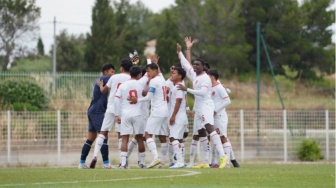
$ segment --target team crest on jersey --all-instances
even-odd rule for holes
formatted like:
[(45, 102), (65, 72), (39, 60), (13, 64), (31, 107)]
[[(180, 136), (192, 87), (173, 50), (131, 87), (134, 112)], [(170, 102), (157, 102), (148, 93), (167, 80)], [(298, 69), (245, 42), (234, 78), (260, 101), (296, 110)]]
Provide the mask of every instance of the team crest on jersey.
[(215, 91), (212, 91), (212, 96), (216, 95), (215, 94)]

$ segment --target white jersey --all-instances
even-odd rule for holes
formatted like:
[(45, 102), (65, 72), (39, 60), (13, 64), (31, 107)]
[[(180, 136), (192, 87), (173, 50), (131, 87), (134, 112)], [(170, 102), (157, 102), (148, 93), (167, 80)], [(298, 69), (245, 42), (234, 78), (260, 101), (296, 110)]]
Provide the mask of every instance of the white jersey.
[[(148, 117), (149, 115), (149, 105), (150, 101), (144, 101), (146, 102), (142, 102), (140, 103), (141, 109), (141, 113), (144, 117)], [(138, 80), (139, 82), (143, 87), (143, 88), (148, 87), (148, 83), (149, 85), (148, 81), (149, 79), (146, 73), (142, 78)], [(142, 98), (142, 94), (141, 92), (141, 96)]]
[(219, 83), (215, 84), (217, 85), (212, 86), (212, 99), (214, 102), (215, 107), (215, 111), (217, 114), (221, 114), (221, 113), (225, 112), (225, 108), (231, 103), (230, 99), (224, 87)]
[(181, 82), (179, 83), (178, 83), (170, 89), (169, 94), (169, 107), (170, 117), (171, 117), (174, 111), (174, 110), (176, 103), (176, 99), (182, 99), (182, 101), (179, 109), (177, 115), (176, 113), (176, 118), (187, 118), (186, 113), (186, 100), (185, 95), (186, 97), (186, 92), (181, 90), (178, 90), (177, 85), (178, 84), (180, 84), (185, 85)]
[(110, 90), (108, 101), (108, 103), (106, 112), (113, 113), (115, 113), (114, 104), (115, 95), (119, 86), (124, 82), (127, 80), (131, 79), (130, 75), (126, 73), (122, 73), (118, 74), (111, 76), (107, 83), (105, 87), (107, 86)]
[(150, 80), (149, 87), (149, 92), (153, 92), (153, 96), (151, 100), (151, 115), (161, 117), (167, 117), (169, 116), (167, 102), (167, 94), (166, 90), (165, 81), (163, 77), (158, 75)]
[[(116, 104), (119, 104), (119, 108), (115, 110), (116, 115), (120, 115), (120, 113), (123, 119), (127, 118), (141, 115), (141, 108), (140, 103), (133, 103), (131, 102), (126, 98), (131, 97), (140, 97), (142, 94), (143, 87), (142, 86), (137, 80), (133, 79), (126, 81), (120, 85), (115, 96), (117, 98), (114, 100), (118, 100), (118, 97), (121, 101), (121, 102)], [(117, 106), (114, 107), (117, 108)], [(121, 109), (121, 114), (120, 112)]]

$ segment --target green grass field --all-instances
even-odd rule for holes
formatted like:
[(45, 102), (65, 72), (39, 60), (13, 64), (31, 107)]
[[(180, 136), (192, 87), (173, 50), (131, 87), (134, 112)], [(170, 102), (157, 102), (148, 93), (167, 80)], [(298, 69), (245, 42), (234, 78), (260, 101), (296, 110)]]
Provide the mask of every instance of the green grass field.
[(260, 164), (255, 165), (247, 164), (240, 168), (222, 169), (191, 169), (187, 168), (174, 170), (168, 169), (139, 169), (135, 167), (127, 170), (114, 169), (116, 170), (97, 169), (79, 170), (75, 168), (8, 168), (0, 169), (0, 187), (95, 187), (187, 187), (193, 188), (204, 187), (284, 187), (320, 187), (335, 187), (335, 164), (306, 164), (284, 165), (270, 164), (272, 165)]

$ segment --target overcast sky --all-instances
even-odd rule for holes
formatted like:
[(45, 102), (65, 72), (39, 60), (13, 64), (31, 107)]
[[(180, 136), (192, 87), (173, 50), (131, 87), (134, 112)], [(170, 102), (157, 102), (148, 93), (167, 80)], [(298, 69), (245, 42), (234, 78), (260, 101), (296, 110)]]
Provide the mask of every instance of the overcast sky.
[[(51, 46), (53, 42), (53, 22), (55, 16), (57, 23), (56, 27), (56, 36), (62, 30), (66, 29), (69, 34), (75, 34), (86, 33), (90, 31), (91, 19), (91, 13), (95, 0), (36, 0), (37, 6), (41, 8), (40, 29), (40, 35), (43, 41), (45, 49), (45, 53), (48, 54)], [(160, 12), (161, 10), (174, 4), (175, 4), (175, 0), (140, 0), (151, 10), (156, 13)], [(335, 33), (336, 24), (333, 24), (334, 33)], [(131, 3), (134, 3), (138, 0), (130, 0)], [(336, 42), (336, 37), (334, 34), (333, 41)]]

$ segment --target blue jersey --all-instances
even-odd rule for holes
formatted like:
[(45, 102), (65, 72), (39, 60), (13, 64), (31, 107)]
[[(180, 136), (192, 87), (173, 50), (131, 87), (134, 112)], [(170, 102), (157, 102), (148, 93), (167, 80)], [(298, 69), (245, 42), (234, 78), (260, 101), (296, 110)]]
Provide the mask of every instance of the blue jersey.
[(107, 92), (104, 94), (101, 93), (100, 88), (97, 84), (97, 81), (102, 80), (103, 80), (104, 84), (105, 85), (108, 81), (110, 77), (111, 76), (101, 76), (100, 78), (95, 81), (92, 92), (92, 99), (90, 105), (88, 109), (88, 115), (99, 114), (104, 114), (106, 110), (107, 106), (108, 92)]

